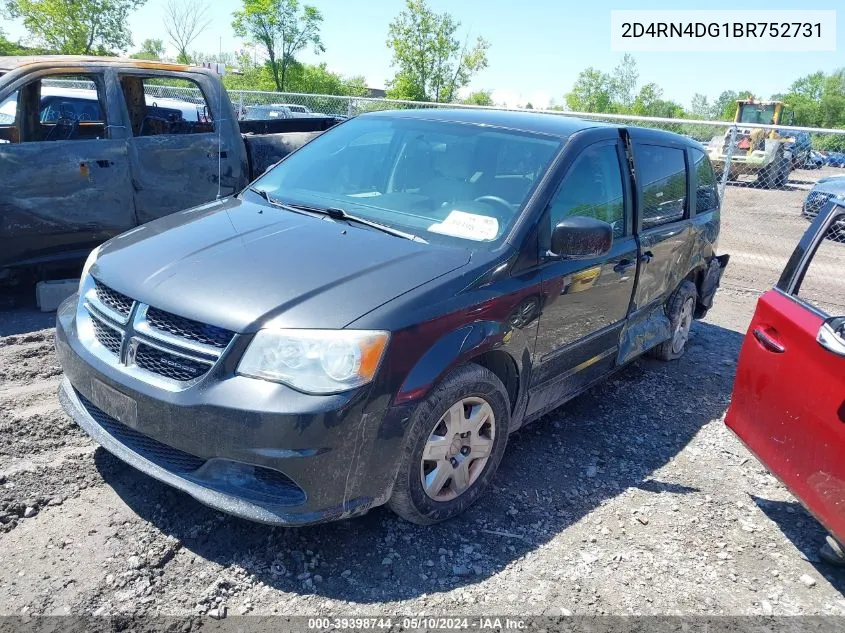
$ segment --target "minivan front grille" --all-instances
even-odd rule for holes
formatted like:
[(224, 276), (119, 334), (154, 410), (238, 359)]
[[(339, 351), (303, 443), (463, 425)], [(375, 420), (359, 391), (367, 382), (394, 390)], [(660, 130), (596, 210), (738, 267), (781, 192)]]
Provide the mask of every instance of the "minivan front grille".
[(132, 299), (122, 294), (95, 280), (95, 290), (97, 298), (103, 305), (125, 318), (128, 318), (132, 309), (134, 303)]
[(817, 191), (811, 191), (806, 198), (804, 205), (804, 215), (811, 218), (817, 216), (822, 208), (835, 196), (829, 193)]
[(137, 301), (90, 277), (81, 293), (82, 299), (80, 305), (83, 330), (86, 319), (90, 324), (88, 335), (82, 337), (98, 349), (100, 358), (131, 373), (136, 371), (140, 377), (152, 375), (163, 380), (157, 384), (173, 389), (200, 378), (210, 371), (236, 334), (226, 329), (183, 317)]
[(92, 315), (92, 322), (95, 336), (100, 344), (116, 356), (119, 356), (122, 343), (122, 333), (118, 330), (108, 325), (97, 316)]
[(203, 363), (139, 342), (135, 355), (134, 361), (137, 366), (158, 375), (174, 380), (183, 382), (195, 379), (205, 374), (211, 367), (211, 363)]
[(220, 349), (224, 349), (234, 337), (234, 333), (228, 330), (169, 313), (157, 308), (150, 307), (147, 312), (147, 321), (152, 328), (205, 345), (211, 346)]

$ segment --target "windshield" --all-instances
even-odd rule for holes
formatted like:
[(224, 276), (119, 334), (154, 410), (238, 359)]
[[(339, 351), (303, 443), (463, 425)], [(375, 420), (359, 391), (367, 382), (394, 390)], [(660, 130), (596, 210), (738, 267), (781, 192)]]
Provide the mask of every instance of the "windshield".
[(350, 213), (417, 235), (427, 240), (473, 248), (492, 245), (501, 240), (520, 212), (532, 191), (561, 145), (560, 139), (476, 125), (398, 118), (360, 117), (346, 122), (318, 137), (259, 179), (254, 185), (280, 201), (322, 207), (339, 207)]

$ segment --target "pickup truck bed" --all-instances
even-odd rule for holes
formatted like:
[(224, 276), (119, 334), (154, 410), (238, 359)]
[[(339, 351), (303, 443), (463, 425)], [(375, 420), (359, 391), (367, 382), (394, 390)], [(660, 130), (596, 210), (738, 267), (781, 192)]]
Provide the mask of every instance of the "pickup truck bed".
[(251, 180), (255, 179), (271, 166), (327, 129), (338, 123), (338, 119), (330, 117), (320, 118), (296, 118), (261, 121), (240, 121), (239, 125), (246, 146)]
[(0, 281), (19, 278), (21, 269), (42, 271), (47, 267), (82, 261), (91, 249), (110, 238), (156, 218), (239, 192), (260, 173), (340, 120), (328, 116), (261, 121), (238, 121), (228, 96), (218, 76), (203, 68), (113, 58), (60, 56), (0, 58)]

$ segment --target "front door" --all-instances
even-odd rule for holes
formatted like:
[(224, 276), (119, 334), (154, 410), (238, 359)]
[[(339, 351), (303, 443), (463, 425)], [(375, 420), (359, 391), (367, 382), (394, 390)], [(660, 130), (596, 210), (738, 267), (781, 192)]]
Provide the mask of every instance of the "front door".
[(845, 256), (845, 207), (831, 205), (828, 212), (820, 214), (798, 247), (777, 287), (761, 297), (741, 350), (732, 400), (726, 419), (727, 424), (761, 460), (841, 542), (845, 542), (845, 278), (842, 273)]
[(544, 303), (539, 323), (532, 376), (532, 392), (527, 415), (551, 408), (570, 397), (615, 366), (620, 333), (629, 309), (637, 271), (637, 245), (632, 230), (629, 182), (623, 178), (624, 154), (619, 138), (594, 143), (583, 149), (568, 169), (542, 220), (541, 252), (547, 252), (552, 227), (568, 216), (587, 216), (610, 222), (614, 228), (614, 241), (610, 253), (600, 258), (575, 261), (545, 259), (542, 271)]
[(110, 102), (103, 73), (81, 73), (58, 75), (54, 73), (25, 77), (11, 85), (0, 96), (2, 114), (0, 118), (0, 266), (30, 264), (85, 256), (93, 247), (135, 225), (126, 142), (124, 138), (119, 103)]
[(231, 133), (223, 134), (219, 128), (225, 116), (233, 116), (232, 112), (224, 113), (208, 101), (200, 83), (206, 79), (202, 76), (176, 78), (171, 72), (165, 77), (126, 72), (119, 76), (131, 128), (130, 151), (135, 205), (139, 223), (143, 224), (154, 219), (235, 193), (242, 186), (241, 178), (247, 167), (238, 161), (242, 153), (229, 146)]

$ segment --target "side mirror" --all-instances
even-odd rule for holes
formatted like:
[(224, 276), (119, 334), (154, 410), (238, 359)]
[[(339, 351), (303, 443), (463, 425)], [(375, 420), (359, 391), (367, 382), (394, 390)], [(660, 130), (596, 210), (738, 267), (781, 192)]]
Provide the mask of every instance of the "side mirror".
[(593, 218), (576, 216), (564, 219), (554, 227), (551, 238), (551, 249), (548, 255), (556, 258), (573, 260), (584, 259), (589, 259), (606, 255), (611, 249), (613, 242), (613, 225)]
[(845, 357), (845, 317), (831, 317), (824, 322), (818, 334), (817, 341), (827, 350), (839, 356)]

